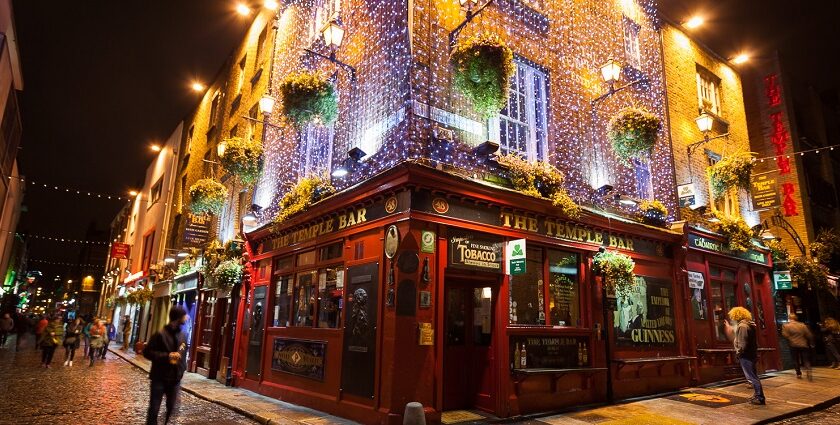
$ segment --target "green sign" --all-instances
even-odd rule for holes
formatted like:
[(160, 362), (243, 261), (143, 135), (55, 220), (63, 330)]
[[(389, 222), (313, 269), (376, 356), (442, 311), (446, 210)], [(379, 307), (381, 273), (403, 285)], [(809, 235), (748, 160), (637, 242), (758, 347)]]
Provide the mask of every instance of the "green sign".
[(774, 274), (774, 286), (776, 290), (785, 290), (792, 289), (792, 280), (790, 271), (775, 271)]
[(436, 234), (432, 231), (425, 230), (421, 232), (421, 252), (426, 253), (435, 253), (435, 248)]
[(508, 242), (507, 247), (508, 269), (508, 274), (513, 275), (520, 275), (526, 273), (526, 239), (519, 239)]

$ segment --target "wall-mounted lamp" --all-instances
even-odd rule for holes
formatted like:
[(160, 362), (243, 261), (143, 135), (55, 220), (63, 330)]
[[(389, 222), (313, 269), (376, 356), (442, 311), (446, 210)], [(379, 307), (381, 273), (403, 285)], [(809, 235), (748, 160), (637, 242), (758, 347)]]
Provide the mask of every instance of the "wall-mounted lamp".
[(344, 160), (342, 164), (332, 172), (332, 176), (336, 178), (342, 178), (346, 176), (351, 173), (356, 166), (360, 163), (362, 158), (366, 156), (366, 154), (363, 150), (358, 147), (353, 147), (347, 154), (348, 158)]

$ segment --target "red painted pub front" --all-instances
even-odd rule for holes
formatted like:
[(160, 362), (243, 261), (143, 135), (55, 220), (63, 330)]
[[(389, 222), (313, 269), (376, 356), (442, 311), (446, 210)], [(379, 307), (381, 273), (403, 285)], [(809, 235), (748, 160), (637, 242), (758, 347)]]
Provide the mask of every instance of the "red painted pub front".
[[(329, 199), (329, 210), (319, 203), (301, 215), (247, 234), (252, 278), (242, 289), (234, 365), (235, 384), (279, 399), (308, 406), (365, 423), (400, 423), (407, 402), (422, 402), (430, 422), (439, 422), (442, 411), (478, 409), (503, 418), (606, 401), (609, 387), (616, 399), (656, 393), (726, 378), (737, 371), (724, 314), (735, 305), (747, 306), (757, 316), (762, 371), (779, 367), (770, 283), (769, 253), (758, 249), (740, 255), (728, 252), (714, 234), (686, 226), (684, 230), (665, 230), (587, 209), (577, 222), (563, 217), (549, 202), (407, 162)], [(591, 272), (592, 257), (603, 247), (629, 254), (636, 262), (637, 289), (629, 295), (603, 300), (600, 277)], [(608, 306), (608, 323), (604, 323), (604, 303)]]

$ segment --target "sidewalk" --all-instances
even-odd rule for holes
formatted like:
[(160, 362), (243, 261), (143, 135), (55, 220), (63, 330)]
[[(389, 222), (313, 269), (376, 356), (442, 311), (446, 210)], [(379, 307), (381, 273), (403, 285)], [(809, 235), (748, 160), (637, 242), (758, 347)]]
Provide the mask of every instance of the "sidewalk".
[[(213, 379), (208, 379), (198, 374), (192, 373), (186, 373), (181, 383), (182, 390), (205, 400), (227, 407), (262, 424), (274, 425), (281, 424), (285, 425), (296, 424), (310, 425), (331, 424), (351, 425), (356, 423), (311, 409), (287, 403), (246, 390), (234, 387), (227, 387)], [(109, 351), (138, 368), (148, 372), (151, 366), (148, 360), (131, 352), (121, 351), (116, 343), (109, 346)]]
[(667, 424), (671, 425), (696, 424), (764, 424), (817, 410), (840, 401), (840, 370), (821, 367), (814, 369), (812, 383), (805, 379), (797, 379), (793, 370), (770, 374), (762, 379), (767, 405), (763, 406), (751, 405), (746, 402), (753, 392), (745, 382), (714, 388), (689, 388), (677, 394), (546, 417), (537, 418), (536, 421), (552, 424), (579, 424), (622, 425), (639, 424), (652, 425)]

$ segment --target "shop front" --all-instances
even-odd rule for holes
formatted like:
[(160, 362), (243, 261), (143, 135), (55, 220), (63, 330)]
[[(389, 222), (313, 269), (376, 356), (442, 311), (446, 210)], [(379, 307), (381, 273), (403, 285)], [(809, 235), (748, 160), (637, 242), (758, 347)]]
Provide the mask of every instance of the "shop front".
[(196, 328), (195, 372), (211, 379), (216, 379), (222, 358), (222, 330), (225, 322), (228, 303), (230, 296), (230, 289), (222, 289), (214, 286), (207, 288), (206, 282), (198, 293), (198, 308), (195, 322)]
[(689, 300), (692, 345), (700, 364), (694, 376), (701, 384), (743, 376), (732, 346), (733, 329), (729, 324), (727, 314), (730, 309), (737, 306), (745, 307), (750, 311), (756, 324), (759, 352), (758, 372), (780, 369), (780, 363), (773, 291), (771, 254), (766, 250), (755, 247), (745, 252), (732, 252), (719, 236), (697, 227), (687, 226), (685, 230), (686, 238), (686, 288), (690, 291)]
[[(476, 409), (503, 418), (567, 407), (671, 390), (690, 384), (697, 362), (686, 322), (688, 293), (684, 285), (676, 285), (675, 257), (682, 234), (586, 210), (580, 220), (564, 219), (548, 202), (413, 164), (404, 164), (330, 200), (330, 209), (320, 205), (281, 224), (270, 225), (247, 235), (252, 268), (251, 283), (243, 292), (234, 369), (236, 384), (286, 401), (306, 405), (366, 423), (400, 423), (406, 402), (419, 401), (425, 406), (429, 421), (439, 422), (443, 411)], [(601, 278), (592, 274), (592, 258), (602, 247), (630, 255), (636, 263), (634, 292), (618, 297), (603, 292)]]
[(196, 309), (198, 293), (199, 275), (199, 271), (193, 271), (186, 274), (175, 276), (173, 280), (174, 282), (171, 290), (170, 301), (172, 306), (179, 305), (187, 312), (187, 320), (182, 329), (185, 334), (186, 340), (188, 345), (186, 349), (187, 356), (186, 360), (189, 371), (195, 372), (195, 337)]

